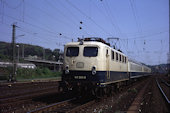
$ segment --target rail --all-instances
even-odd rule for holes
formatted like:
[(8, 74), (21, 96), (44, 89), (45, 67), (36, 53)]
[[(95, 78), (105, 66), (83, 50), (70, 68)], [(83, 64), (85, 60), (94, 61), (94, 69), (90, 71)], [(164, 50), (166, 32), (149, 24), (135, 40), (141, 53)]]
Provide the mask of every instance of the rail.
[(95, 103), (95, 100), (90, 101), (86, 102), (83, 104), (72, 104), (73, 101), (77, 101), (77, 98), (74, 98), (60, 102), (45, 106), (41, 108), (38, 108), (38, 109), (27, 112), (28, 113), (39, 113), (54, 112), (58, 112), (69, 113), (73, 113), (77, 112), (82, 109)]
[(156, 80), (157, 85), (165, 99), (168, 104), (170, 104), (170, 102), (166, 95), (162, 89), (157, 79)]
[(31, 99), (33, 98), (47, 94), (56, 93), (58, 92), (53, 89), (55, 89), (58, 87), (52, 87), (50, 88), (41, 89), (36, 91), (31, 92), (27, 92), (10, 97), (12, 96), (7, 97), (9, 96), (2, 98), (1, 96), (0, 99), (0, 103), (1, 101), (0, 105), (1, 107), (4, 106), (2, 107), (7, 106), (14, 106), (15, 104), (19, 104), (19, 103), (21, 104), (27, 101), (33, 100)]
[(165, 80), (161, 79), (161, 81), (165, 83), (168, 87), (170, 87), (170, 83), (169, 85)]
[(26, 113), (41, 113), (46, 112), (50, 110), (52, 110), (58, 107), (59, 106), (60, 106), (64, 105), (73, 100), (75, 100), (75, 98), (74, 98), (60, 102), (49, 105), (36, 109), (28, 112)]

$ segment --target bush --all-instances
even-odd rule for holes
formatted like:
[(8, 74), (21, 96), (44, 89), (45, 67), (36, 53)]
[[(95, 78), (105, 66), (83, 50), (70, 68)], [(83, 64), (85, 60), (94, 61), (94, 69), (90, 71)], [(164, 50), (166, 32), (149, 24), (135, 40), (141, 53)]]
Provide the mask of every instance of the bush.
[(61, 72), (54, 72), (50, 70), (47, 68), (39, 68), (39, 67), (35, 69), (21, 69), (21, 68), (17, 70), (17, 78), (20, 79), (29, 79), (42, 78), (57, 77), (59, 77), (61, 74)]

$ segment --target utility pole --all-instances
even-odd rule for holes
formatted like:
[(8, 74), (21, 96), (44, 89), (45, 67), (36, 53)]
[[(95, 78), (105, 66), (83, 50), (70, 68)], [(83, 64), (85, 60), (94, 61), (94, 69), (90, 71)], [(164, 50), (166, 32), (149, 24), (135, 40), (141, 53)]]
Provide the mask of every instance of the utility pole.
[(12, 26), (12, 39), (13, 53), (13, 60), (12, 58), (13, 62), (13, 69), (12, 76), (10, 78), (11, 81), (16, 81), (16, 58), (15, 60), (16, 56), (16, 52), (15, 47), (16, 49), (16, 44), (15, 40), (16, 40), (15, 34), (15, 30), (16, 26), (14, 23)]
[[(168, 60), (167, 65), (168, 63), (168, 75), (170, 78), (170, 33), (169, 35), (169, 47)], [(169, 34), (170, 32), (170, 24), (169, 26)], [(169, 9), (170, 11), (170, 6)], [(170, 18), (170, 13), (169, 16)]]

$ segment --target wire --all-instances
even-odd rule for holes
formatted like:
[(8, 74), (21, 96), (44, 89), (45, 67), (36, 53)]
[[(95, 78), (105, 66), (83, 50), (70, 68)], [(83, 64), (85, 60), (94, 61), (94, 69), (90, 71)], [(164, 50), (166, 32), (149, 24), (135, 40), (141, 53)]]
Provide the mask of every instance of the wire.
[[(110, 21), (113, 26), (117, 32), (118, 34), (122, 34), (120, 29), (118, 25), (113, 22), (116, 22), (115, 16), (112, 14), (109, 6), (106, 0), (104, 5), (103, 3), (103, 5), (106, 11), (108, 16), (110, 19)], [(106, 3), (106, 7), (105, 5)], [(112, 21), (112, 19), (113, 19), (113, 20)]]
[[(43, 38), (39, 36), (38, 36), (34, 33), (31, 32), (27, 30), (21, 29), (21, 27), (16, 27), (19, 29), (16, 29), (26, 33), (35, 37), (38, 37), (41, 41)], [(54, 41), (47, 39), (45, 39), (46, 43), (47, 43), (51, 44), (48, 42), (52, 41), (50, 42), (54, 42)], [(4, 32), (0, 32), (7, 35), (8, 34), (9, 35), (11, 33)], [(11, 25), (4, 23), (3, 22), (4, 25), (11, 26)], [(26, 38), (25, 37), (25, 39), (26, 39)], [(29, 41), (30, 41), (30, 40), (29, 39)], [(47, 42), (47, 40), (48, 40), (48, 41)]]
[[(66, 11), (69, 11), (72, 16), (73, 17), (79, 22), (83, 20), (81, 20), (76, 16), (78, 15), (76, 15), (69, 9), (67, 8), (69, 7), (67, 7), (59, 0), (56, 1), (58, 2), (63, 6), (61, 7), (65, 7), (63, 8), (68, 10)], [(98, 34), (93, 30), (83, 22), (83, 24), (86, 28), (87, 26), (89, 30), (92, 31), (93, 31), (94, 34)], [(87, 33), (85, 33), (89, 35), (91, 34)], [(55, 1), (54, 0), (54, 2), (55, 2)], [(83, 28), (83, 30), (84, 30), (84, 29)]]
[[(126, 39), (130, 40), (134, 39), (132, 40), (137, 39), (143, 39), (148, 38), (146, 39), (151, 38), (153, 38), (151, 36), (159, 35), (165, 33), (169, 31), (162, 31), (160, 32), (155, 33), (144, 35), (146, 36), (140, 36), (132, 38), (123, 38), (124, 40), (128, 40)], [(154, 37), (157, 38), (162, 38), (160, 37)]]
[(15, 6), (11, 6), (5, 1), (7, 0), (2, 0), (8, 8), (15, 9), (19, 8), (23, 3), (23, 1), (21, 0), (20, 3), (19, 3)]
[[(19, 26), (20, 27), (17, 27), (19, 31), (21, 31), (30, 35), (34, 36), (34, 37), (39, 39), (38, 42), (43, 42), (42, 43), (46, 44), (50, 44), (51, 46), (51, 42), (56, 42), (56, 36), (55, 39), (51, 37), (50, 37), (46, 39), (41, 38), (45, 36), (44, 35), (40, 36), (36, 33), (29, 30), (25, 28), (23, 28)], [(24, 40), (27, 40), (28, 43), (30, 41), (30, 39), (24, 38)], [(5, 23), (1, 23), (8, 26), (12, 26), (10, 25)], [(59, 44), (58, 46), (63, 46), (63, 44)], [(65, 38), (68, 38), (66, 37), (62, 36)], [(5, 34), (4, 32), (3, 34)], [(58, 39), (57, 41), (59, 41)], [(35, 42), (37, 42), (36, 40)], [(7, 33), (6, 32), (6, 34), (7, 34)], [(9, 34), (9, 33), (8, 32), (8, 34)], [(54, 36), (53, 35), (53, 37), (54, 37)], [(50, 38), (50, 39), (49, 40), (49, 38)], [(44, 41), (42, 41), (42, 40), (43, 40)], [(38, 43), (38, 44), (39, 44), (40, 43)]]
[(1, 22), (3, 23), (4, 13), (4, 2), (5, 1), (1, 0), (2, 9), (1, 10), (3, 11), (0, 11), (0, 16), (2, 14), (1, 20), (2, 18)]
[(134, 0), (132, 4), (132, 0), (129, 0), (132, 11), (135, 21), (138, 31), (138, 32), (142, 32), (141, 26), (138, 21), (137, 15), (137, 11), (134, 9), (137, 8), (133, 6), (136, 6), (134, 4)]
[[(49, 13), (47, 12), (51, 12), (46, 10), (48, 9), (44, 10), (38, 7), (36, 7), (29, 3), (26, 4), (30, 4), (28, 5), (40, 11), (41, 13), (45, 14), (45, 16), (51, 17), (49, 18), (54, 20), (54, 22), (56, 22), (58, 24), (56, 20), (57, 20), (61, 23), (65, 23), (64, 24), (68, 26), (66, 27), (70, 26), (71, 29), (73, 27), (69, 25), (71, 24), (69, 23), (59, 19), (58, 17), (54, 17), (56, 16)], [(44, 9), (45, 9), (45, 8), (44, 7)]]
[(25, 4), (24, 0), (23, 1), (23, 23), (24, 21), (25, 9)]
[[(38, 26), (25, 21), (24, 22), (14, 17), (4, 14), (4, 16), (14, 19), (23, 23), (31, 26), (39, 29), (47, 32), (51, 34), (53, 34), (57, 36), (58, 35), (59, 37), (59, 32), (58, 34), (54, 32), (52, 32), (52, 31), (47, 29), (43, 27)], [(65, 39), (70, 39), (71, 41), (71, 38), (66, 37), (68, 36), (62, 35)]]
[[(61, 13), (59, 14), (61, 14), (66, 18), (68, 18), (67, 15), (66, 15), (56, 7), (48, 1), (46, 0), (44, 0), (49, 6), (54, 8), (55, 9)], [(76, 23), (75, 23), (70, 17), (69, 20), (73, 21), (68, 23), (74, 23), (72, 24), (79, 27), (80, 26)], [(88, 35), (90, 35), (85, 31), (83, 30), (84, 33)]]
[(91, 21), (92, 22), (99, 28), (104, 32), (107, 34), (111, 35), (111, 34), (107, 32), (104, 28), (95, 22), (95, 20), (94, 20), (90, 17), (87, 15), (73, 4), (68, 0), (64, 0), (69, 4), (75, 9), (79, 12), (81, 13), (79, 14), (81, 14)]

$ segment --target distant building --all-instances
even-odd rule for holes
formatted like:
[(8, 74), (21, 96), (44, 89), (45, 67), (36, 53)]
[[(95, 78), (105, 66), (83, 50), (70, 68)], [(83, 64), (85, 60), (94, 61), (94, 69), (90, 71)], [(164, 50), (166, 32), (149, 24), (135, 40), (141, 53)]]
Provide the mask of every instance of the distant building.
[[(17, 68), (21, 68), (34, 69), (36, 68), (36, 65), (31, 63), (17, 63)], [(0, 67), (12, 67), (14, 65), (10, 62), (0, 62)]]
[(46, 67), (50, 69), (50, 70), (57, 71), (62, 71), (63, 62), (59, 61), (58, 62), (54, 61), (42, 60), (29, 59), (25, 59), (23, 60), (28, 61), (33, 63), (38, 67)]
[(30, 55), (29, 54), (28, 59), (38, 59), (38, 56), (36, 55), (32, 56)]
[(27, 63), (17, 63), (17, 67), (20, 68), (35, 69), (36, 67), (36, 65), (35, 64)]

